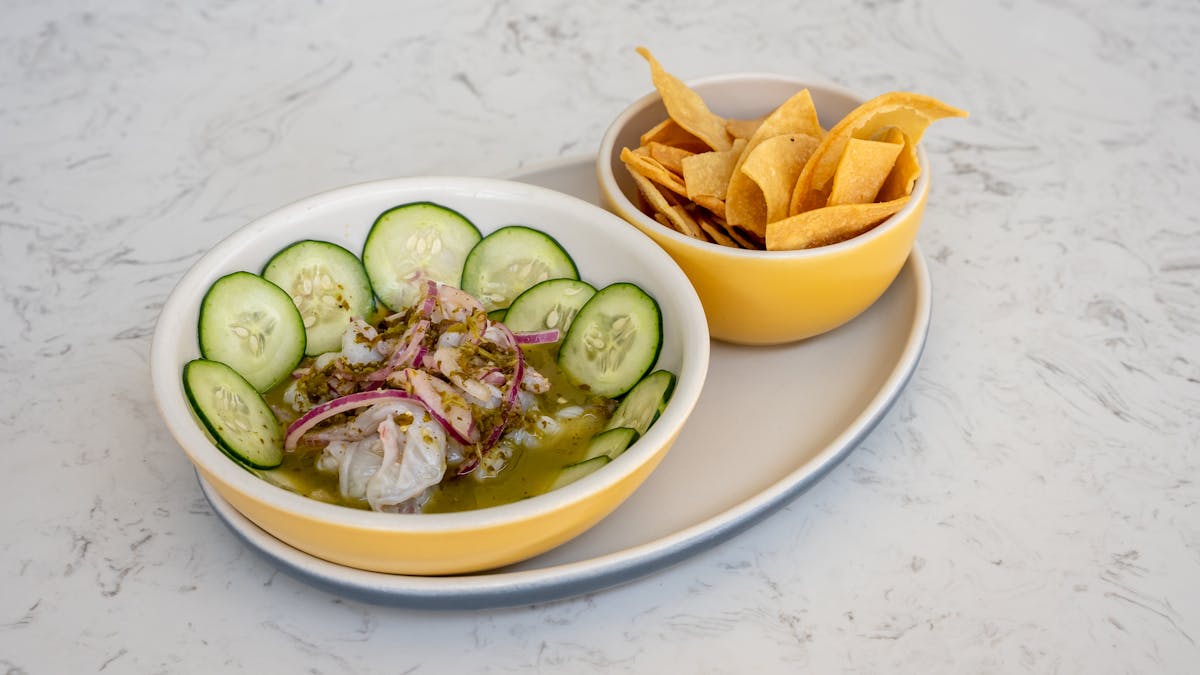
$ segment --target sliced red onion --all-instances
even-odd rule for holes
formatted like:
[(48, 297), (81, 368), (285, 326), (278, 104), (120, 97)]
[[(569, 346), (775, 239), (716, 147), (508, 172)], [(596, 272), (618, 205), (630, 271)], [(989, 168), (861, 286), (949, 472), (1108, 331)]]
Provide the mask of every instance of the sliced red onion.
[(459, 468), (457, 474), (461, 476), (471, 473), (480, 464), (480, 459), (490, 451), (499, 441), (502, 437), (510, 420), (512, 411), (516, 406), (521, 385), (524, 376), (525, 366), (523, 353), (519, 347), (516, 337), (503, 323), (493, 322), (489, 325), (496, 327), (506, 339), (516, 355), (516, 360), (512, 380), (501, 404), (499, 420), (489, 433), (488, 437), (480, 447), (479, 452), (466, 460)]
[(548, 329), (550, 330), (513, 333), (513, 338), (517, 344), (544, 344), (556, 342), (560, 339), (561, 335), (559, 329)]
[(517, 399), (517, 395), (520, 390), (525, 374), (525, 363), (523, 355), (519, 349), (516, 349), (517, 359), (513, 379), (506, 400), (507, 407), (511, 409), (515, 404)]
[(397, 390), (376, 390), (356, 393), (340, 397), (312, 408), (288, 427), (284, 444), (285, 452), (294, 450), (299, 440), (307, 431), (328, 418), (353, 409), (370, 406), (385, 400), (401, 400), (423, 402), (405, 392)]
[(487, 440), (481, 449), (480, 456), (484, 455), (496, 445), (502, 436), (510, 419), (512, 411), (515, 408), (525, 369), (524, 356), (517, 344), (516, 338), (510, 330), (502, 324), (493, 324), (498, 326), (511, 342), (516, 355), (516, 361), (512, 381), (501, 405), (500, 417), (498, 422), (492, 430)]
[(479, 465), (481, 457), (480, 453), (476, 453), (467, 458), (459, 467), (456, 475), (461, 476), (469, 474)]
[(485, 442), (481, 454), (485, 454), (495, 446), (499, 441), (507, 427), (507, 410), (506, 413), (499, 423), (493, 428), (488, 438)]
[(441, 285), (436, 290), (437, 298), (441, 306), (443, 316), (461, 315), (460, 320), (464, 320), (471, 315), (477, 313), (486, 313), (485, 309), (478, 299), (462, 289), (449, 285)]
[(438, 283), (433, 280), (427, 280), (425, 286), (423, 297), (418, 310), (421, 316), (426, 319), (430, 318), (435, 310), (438, 293)]
[(385, 365), (367, 376), (367, 380), (373, 382), (381, 382), (385, 380), (397, 369), (406, 367), (413, 364), (419, 363), (419, 356), (424, 348), (422, 344), (430, 326), (429, 319), (422, 319), (409, 330), (406, 338), (391, 355)]

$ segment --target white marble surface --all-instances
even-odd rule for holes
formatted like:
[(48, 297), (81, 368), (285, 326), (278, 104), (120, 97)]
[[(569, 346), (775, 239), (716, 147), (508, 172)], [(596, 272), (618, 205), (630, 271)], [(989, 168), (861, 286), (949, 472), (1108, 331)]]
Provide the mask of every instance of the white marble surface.
[[(1193, 2), (1070, 1), (782, 3), (744, 2), (340, 3), (163, 3), (6, 0), (0, 4), (0, 430), (0, 671), (9, 673), (366, 672), (697, 672), (1189, 673), (1200, 668), (1200, 66), (1200, 6)], [(869, 94), (897, 88), (926, 92), (971, 110), (971, 119), (937, 124), (926, 138), (936, 180), (921, 238), (934, 282), (934, 319), (924, 360), (898, 405), (845, 463), (785, 509), (727, 543), (634, 584), (552, 604), (484, 612), (419, 612), (365, 605), (316, 590), (279, 572), (238, 541), (211, 512), (188, 464), (156, 417), (147, 376), (147, 352), (157, 310), (179, 276), (207, 247), (254, 216), (312, 192), (366, 179), (428, 173), (492, 174), (541, 160), (591, 152), (612, 115), (649, 87), (639, 43), (684, 77), (748, 70), (815, 74)]]

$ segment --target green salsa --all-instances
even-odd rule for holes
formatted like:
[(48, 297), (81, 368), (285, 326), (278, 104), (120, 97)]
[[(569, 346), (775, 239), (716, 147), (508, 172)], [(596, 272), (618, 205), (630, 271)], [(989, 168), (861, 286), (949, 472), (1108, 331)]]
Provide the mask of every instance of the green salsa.
[[(548, 379), (551, 385), (547, 393), (536, 395), (536, 409), (513, 423), (504, 440), (489, 452), (501, 456), (504, 465), (495, 471), (475, 471), (459, 477), (451, 467), (439, 485), (432, 487), (430, 497), (422, 509), (423, 513), (456, 512), (501, 505), (518, 501), (546, 492), (565, 466), (581, 460), (591, 438), (603, 429), (611, 417), (615, 403), (607, 398), (588, 393), (573, 385), (556, 365), (557, 344), (523, 346), (526, 362)], [(302, 445), (293, 452), (285, 453), (282, 464), (274, 469), (260, 472), (264, 478), (281, 487), (314, 499), (349, 507), (370, 510), (366, 500), (348, 499), (340, 493), (338, 472), (318, 469), (322, 448)], [(283, 398), (288, 382), (268, 392), (266, 398), (277, 409), (283, 406)], [(513, 436), (531, 440), (528, 444), (514, 442)], [(564, 410), (567, 416), (555, 415)]]

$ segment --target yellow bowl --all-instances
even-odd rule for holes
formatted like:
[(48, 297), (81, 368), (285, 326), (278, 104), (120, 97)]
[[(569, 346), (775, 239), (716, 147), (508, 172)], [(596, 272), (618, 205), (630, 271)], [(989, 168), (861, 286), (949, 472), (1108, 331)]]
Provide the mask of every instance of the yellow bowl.
[[(667, 117), (657, 92), (637, 100), (617, 117), (603, 136), (597, 160), (597, 172), (602, 195), (610, 209), (640, 229), (671, 255), (691, 280), (702, 302), (713, 338), (735, 343), (761, 345), (792, 342), (824, 333), (852, 320), (877, 300), (894, 280), (908, 256), (916, 238), (929, 191), (928, 165), (923, 148), (917, 147), (922, 169), (909, 202), (902, 210), (868, 232), (841, 243), (799, 251), (749, 251), (702, 242), (663, 226), (637, 208), (637, 189), (619, 157), (622, 147), (637, 148), (640, 135)], [(747, 120), (763, 116), (799, 90), (808, 87), (824, 128), (829, 128), (864, 100), (841, 87), (775, 75), (739, 74), (707, 78), (688, 83), (717, 115)]]
[[(701, 305), (687, 278), (662, 250), (616, 216), (581, 200), (543, 188), (507, 181), (474, 178), (430, 177), (381, 181), (339, 189), (300, 201), (254, 221), (215, 246), (192, 267), (166, 301), (156, 327), (151, 354), (152, 382), (162, 418), (197, 470), (233, 507), (271, 535), (308, 554), (351, 567), (380, 572), (425, 575), (473, 572), (517, 562), (561, 544), (598, 522), (634, 491), (664, 457), (697, 402), (707, 371), (710, 342)], [(435, 201), (465, 214), (485, 233), (514, 222), (544, 230), (556, 238), (573, 257), (583, 278), (598, 287), (618, 281), (634, 281), (659, 301), (663, 320), (663, 345), (657, 366), (677, 373), (676, 389), (659, 419), (636, 443), (605, 467), (563, 488), (512, 504), (458, 513), (430, 514), (392, 514), (363, 511), (324, 503), (281, 489), (237, 465), (216, 448), (188, 406), (181, 382), (182, 365), (199, 354), (195, 330), (201, 298), (214, 280), (235, 270), (258, 271), (273, 253), (298, 239), (324, 239), (358, 252), (376, 215), (393, 206), (414, 201)]]

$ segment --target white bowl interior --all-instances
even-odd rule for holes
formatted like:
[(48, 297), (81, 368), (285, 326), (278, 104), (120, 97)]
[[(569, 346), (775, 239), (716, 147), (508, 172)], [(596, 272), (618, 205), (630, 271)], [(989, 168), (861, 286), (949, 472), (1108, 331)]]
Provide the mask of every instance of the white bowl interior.
[[(696, 403), (707, 371), (709, 346), (706, 322), (696, 293), (672, 259), (627, 222), (587, 202), (537, 186), (492, 179), (445, 177), (424, 177), (380, 181), (342, 188), (299, 201), (260, 218), (218, 243), (185, 275), (165, 303), (156, 328), (151, 357), (152, 378), (159, 407), (166, 424), (193, 460), (238, 487), (280, 508), (318, 518), (352, 523), (358, 526), (423, 530), (454, 529), (467, 524), (522, 518), (617, 481), (654, 453), (680, 428)], [(274, 252), (299, 239), (329, 240), (359, 254), (369, 228), (380, 213), (396, 205), (417, 201), (431, 201), (458, 210), (485, 234), (505, 225), (520, 224), (543, 230), (557, 239), (575, 260), (582, 278), (598, 288), (619, 281), (634, 281), (659, 301), (663, 316), (664, 342), (657, 366), (678, 374), (677, 388), (664, 414), (646, 435), (607, 468), (564, 488), (513, 504), (461, 513), (413, 515), (373, 513), (321, 503), (278, 488), (240, 468), (213, 445), (188, 407), (181, 381), (182, 366), (199, 355), (196, 330), (200, 300), (210, 285), (221, 276), (241, 269), (257, 273)]]

